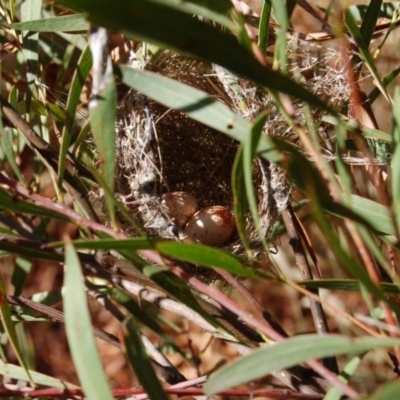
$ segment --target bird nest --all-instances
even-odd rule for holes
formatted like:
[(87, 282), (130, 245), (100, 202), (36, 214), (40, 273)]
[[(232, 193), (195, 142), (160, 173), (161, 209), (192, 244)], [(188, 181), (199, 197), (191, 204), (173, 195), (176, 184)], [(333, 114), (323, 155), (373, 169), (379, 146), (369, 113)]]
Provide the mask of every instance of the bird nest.
[[(137, 218), (148, 235), (154, 237), (185, 239), (184, 226), (178, 226), (168, 213), (161, 197), (167, 193), (185, 192), (197, 200), (199, 209), (221, 205), (233, 213), (233, 198), (231, 184), (232, 168), (239, 144), (230, 137), (193, 120), (182, 112), (170, 109), (131, 89), (119, 104), (117, 126), (117, 168), (116, 191), (121, 194), (132, 214)], [(270, 111), (266, 134), (292, 138), (293, 133), (268, 94), (250, 82), (238, 78), (222, 68), (191, 60), (166, 51), (155, 63), (145, 68), (201, 90), (223, 102), (235, 111), (250, 120), (266, 109)], [(254, 186), (258, 204), (262, 233), (268, 239), (273, 225), (290, 200), (290, 187), (283, 172), (278, 166), (259, 159), (254, 164)], [(329, 102), (334, 97), (334, 108), (341, 109), (348, 99), (348, 89), (339, 78), (343, 73), (329, 66), (326, 57), (330, 56), (328, 51), (316, 58), (309, 52), (296, 47), (296, 54), (292, 54), (291, 61), (292, 76), (297, 74), (300, 80), (307, 74), (307, 87)], [(260, 247), (259, 235), (249, 216), (246, 235), (255, 248)], [(241, 249), (237, 233), (233, 233), (222, 245), (226, 248), (237, 251)], [(297, 121), (304, 121), (303, 107), (300, 101), (296, 106)], [(323, 117), (316, 110), (312, 118), (317, 122)], [(130, 233), (129, 229), (121, 220), (122, 227)]]

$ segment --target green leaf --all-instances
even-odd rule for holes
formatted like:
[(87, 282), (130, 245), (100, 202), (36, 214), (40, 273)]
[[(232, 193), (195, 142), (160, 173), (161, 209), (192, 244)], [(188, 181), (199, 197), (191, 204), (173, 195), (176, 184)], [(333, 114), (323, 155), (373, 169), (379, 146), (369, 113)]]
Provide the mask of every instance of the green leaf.
[(58, 185), (61, 186), (63, 179), (66, 159), (69, 147), (71, 143), (72, 128), (75, 121), (76, 112), (82, 90), (84, 86), (92, 65), (92, 55), (88, 44), (82, 53), (80, 57), (72, 79), (66, 106), (66, 118), (64, 127), (62, 133), (62, 142), (59, 157), (58, 173), (59, 179)]
[[(28, 31), (24, 30), (22, 33), (23, 52), (28, 65), (26, 75), (29, 89), (27, 97), (28, 111), (29, 113), (31, 94), (37, 92), (34, 84), (37, 74), (39, 64), (38, 45), (39, 34), (32, 34)], [(40, 18), (42, 2), (41, 0), (30, 0), (21, 2), (21, 21), (26, 22), (26, 21), (35, 20)]]
[(19, 296), (24, 288), (26, 280), (29, 274), (32, 269), (33, 263), (33, 259), (28, 259), (21, 257), (17, 257), (15, 261), (13, 273), (11, 279), (11, 283), (15, 289), (13, 293), (15, 296)]
[(232, 179), (231, 177), (232, 185), (233, 198), (234, 202), (233, 207), (236, 225), (242, 243), (248, 254), (251, 256), (251, 251), (249, 242), (246, 231), (247, 222), (246, 220), (246, 216), (248, 205), (244, 180), (243, 161), (243, 144), (238, 149), (233, 166), (232, 171)]
[(7, 241), (3, 239), (0, 243), (0, 250), (19, 255), (28, 259), (38, 259), (62, 262), (62, 258), (60, 255), (48, 250), (43, 250), (39, 248), (37, 242), (22, 241), (14, 243), (11, 240)]
[(263, 113), (254, 121), (251, 132), (244, 144), (243, 149), (243, 176), (245, 188), (246, 190), (247, 200), (254, 224), (260, 239), (263, 244), (265, 249), (269, 249), (265, 240), (265, 236), (262, 230), (259, 215), (258, 205), (254, 188), (253, 171), (253, 166), (260, 140), (263, 134), (263, 129), (268, 115), (267, 113)]
[(362, 35), (360, 31), (355, 22), (350, 10), (346, 8), (345, 13), (345, 22), (348, 29), (352, 36), (356, 42), (359, 50), (363, 58), (364, 64), (369, 70), (375, 81), (375, 85), (378, 87), (385, 98), (390, 104), (391, 102), (389, 97), (386, 91), (386, 89), (381, 80), (374, 62)]
[(16, 159), (16, 155), (14, 152), (12, 140), (13, 140), (13, 134), (12, 130), (8, 128), (4, 129), (2, 121), (2, 116), (0, 110), (0, 131), (1, 133), (0, 138), (0, 142), (1, 148), (5, 155), (7, 160), (16, 176), (17, 176), (19, 181), (24, 185), (24, 178), (17, 164)]
[[(397, 68), (390, 72), (383, 78), (382, 83), (383, 87), (385, 88), (397, 77), (400, 72), (400, 67)], [(376, 87), (369, 93), (368, 98), (371, 105), (379, 96), (381, 92), (379, 88)]]
[(12, 24), (12, 28), (16, 30), (20, 30), (42, 32), (51, 32), (70, 31), (68, 32), (77, 31), (87, 31), (89, 28), (89, 23), (85, 19), (83, 14), (72, 14), (74, 15), (59, 16), (28, 21), (17, 23)]
[(259, 27), (259, 31), (258, 44), (264, 55), (268, 47), (269, 26), (272, 5), (271, 4), (271, 0), (263, 0), (263, 4), (261, 13), (260, 18)]
[(272, 0), (272, 4), (274, 12), (276, 17), (276, 21), (279, 25), (274, 55), (274, 66), (282, 72), (286, 73), (288, 64), (287, 59), (287, 43), (286, 45), (287, 37), (287, 31), (289, 27), (289, 21), (287, 13), (286, 2), (279, 0)]
[(376, 0), (370, 2), (367, 9), (366, 13), (363, 19), (362, 24), (360, 28), (360, 32), (362, 36), (364, 42), (367, 48), (369, 47), (379, 16), (381, 7), (383, 2), (382, 0)]
[[(398, 87), (396, 87), (394, 95), (394, 103), (393, 108), (394, 124), (393, 133), (394, 149), (392, 161), (391, 166), (391, 181), (392, 193), (393, 199), (400, 199), (400, 91)], [(399, 232), (400, 226), (400, 208), (399, 201), (393, 201), (393, 211), (395, 216), (397, 227), (397, 232)]]
[[(315, 288), (346, 291), (353, 292), (360, 292), (360, 282), (356, 280), (346, 279), (324, 279), (322, 280), (302, 280), (297, 284), (310, 288)], [(382, 291), (386, 294), (400, 294), (400, 288), (395, 284), (383, 282), (382, 281), (381, 286)]]
[[(352, 195), (349, 197), (351, 208), (350, 210), (360, 217), (369, 224), (369, 226), (378, 232), (383, 233), (389, 235), (394, 235), (395, 231), (392, 218), (391, 219), (390, 211), (387, 207), (372, 200), (356, 195)], [(348, 197), (346, 194), (346, 198)]]
[[(117, 96), (115, 84), (113, 77), (107, 76), (108, 81), (103, 89), (90, 101), (89, 108), (89, 115), (91, 128), (99, 155), (99, 166), (105, 183), (110, 190), (114, 189), (115, 171), (115, 156), (116, 152), (115, 147), (115, 132), (117, 101)], [(105, 196), (111, 221), (115, 222), (114, 197), (109, 195), (109, 191), (105, 191)]]
[[(134, 251), (148, 249), (155, 249), (155, 243), (154, 239), (142, 238), (134, 238), (130, 239), (110, 239), (88, 240), (79, 240), (73, 241), (74, 247), (78, 249), (89, 249), (96, 250), (100, 249), (105, 250), (123, 250)], [(63, 242), (54, 242), (51, 247), (63, 247)]]
[[(57, 105), (52, 103), (49, 103), (45, 105), (41, 102), (32, 98), (30, 105), (30, 112), (36, 114), (40, 115), (47, 116), (48, 112), (47, 107), (51, 113), (53, 118), (57, 121), (61, 122), (65, 122), (66, 117), (66, 113), (64, 109)], [(22, 101), (18, 103), (17, 110), (20, 115), (22, 115), (28, 112), (28, 101)]]
[(303, 87), (289, 78), (263, 66), (248, 50), (240, 45), (233, 36), (226, 32), (221, 31), (212, 25), (202, 22), (179, 10), (169, 7), (167, 3), (144, 0), (137, 0), (133, 2), (113, 2), (93, 0), (56, 0), (61, 4), (81, 12), (87, 12), (89, 20), (95, 24), (116, 30), (132, 38), (152, 42), (158, 45), (220, 65), (267, 88), (297, 97), (327, 111), (335, 113), (328, 105)]
[[(393, 142), (392, 135), (382, 131), (375, 129), (370, 128), (363, 126), (359, 126), (355, 120), (345, 119), (345, 129), (349, 131), (354, 131), (359, 132), (361, 129), (361, 133), (364, 137), (372, 139), (380, 140), (390, 144)], [(339, 120), (330, 116), (322, 116), (322, 121), (326, 122), (333, 125), (338, 126)]]
[(187, 0), (183, 1), (179, 0), (151, 0), (168, 6), (192, 15), (200, 16), (220, 24), (231, 30), (234, 30), (234, 25), (231, 20), (226, 17), (232, 8), (232, 3), (228, 0)]
[(220, 268), (239, 276), (245, 276), (249, 277), (254, 275), (254, 270), (251, 268), (243, 266), (239, 258), (235, 257), (229, 253), (225, 251), (209, 247), (199, 244), (195, 244), (179, 243), (170, 241), (168, 242), (160, 242), (156, 243), (156, 247), (159, 252), (167, 256), (183, 261), (189, 262), (203, 266)]
[(168, 397), (162, 387), (154, 371), (141, 339), (139, 331), (132, 318), (126, 322), (127, 334), (124, 338), (126, 351), (129, 361), (135, 372), (135, 373), (147, 394), (153, 400), (168, 400)]
[(28, 381), (31, 379), (36, 385), (40, 385), (48, 387), (59, 388), (79, 389), (79, 386), (74, 385), (70, 383), (48, 376), (44, 374), (29, 370), (27, 372), (24, 368), (11, 364), (6, 363), (0, 359), (0, 375), (9, 377), (17, 380)]
[(271, 373), (282, 369), (291, 367), (313, 359), (318, 359), (343, 354), (351, 354), (358, 353), (381, 347), (391, 347), (400, 345), (400, 339), (384, 338), (357, 338), (335, 335), (326, 335), (322, 336), (315, 334), (297, 336), (272, 345), (255, 350), (249, 355), (241, 358), (237, 361), (230, 363), (212, 375), (204, 386), (204, 390), (207, 395), (213, 395), (227, 389), (261, 378)]
[(30, 375), (27, 364), (22, 352), (21, 345), (19, 342), (15, 328), (14, 323), (12, 320), (10, 306), (7, 300), (5, 288), (2, 275), (0, 273), (0, 308), (1, 322), (8, 336), (11, 346), (14, 351), (19, 363), (23, 368), (29, 381), (32, 382), (32, 378)]
[(67, 338), (71, 353), (78, 376), (84, 390), (86, 397), (90, 400), (100, 399), (109, 400), (113, 399), (101, 362), (95, 343), (87, 301), (84, 279), (78, 257), (72, 245), (68, 242), (65, 246), (65, 270), (63, 300)]
[(29, 214), (38, 216), (43, 217), (52, 218), (65, 221), (69, 221), (69, 219), (63, 215), (58, 213), (36, 205), (15, 198), (10, 195), (7, 191), (0, 187), (0, 210), (4, 210), (13, 211), (17, 213)]

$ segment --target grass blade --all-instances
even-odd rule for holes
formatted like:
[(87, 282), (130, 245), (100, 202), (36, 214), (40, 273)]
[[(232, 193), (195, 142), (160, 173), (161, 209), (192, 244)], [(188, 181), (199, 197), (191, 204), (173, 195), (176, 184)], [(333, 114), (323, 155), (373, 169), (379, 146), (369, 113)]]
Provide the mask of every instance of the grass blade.
[(22, 30), (34, 32), (57, 32), (66, 31), (70, 32), (77, 31), (87, 31), (89, 28), (89, 23), (85, 19), (83, 14), (72, 14), (74, 15), (59, 16), (28, 21), (17, 23), (12, 24), (12, 28), (16, 30)]
[(362, 24), (360, 28), (360, 32), (363, 38), (363, 40), (367, 48), (369, 47), (379, 16), (381, 7), (383, 2), (382, 0), (376, 0), (370, 2), (367, 9), (366, 13), (363, 19)]
[(229, 364), (211, 376), (205, 385), (204, 390), (207, 395), (212, 395), (222, 391), (256, 379), (261, 378), (272, 372), (291, 367), (301, 363), (312, 359), (316, 359), (343, 354), (364, 352), (380, 347), (391, 347), (400, 345), (400, 339), (384, 338), (354, 338), (336, 335), (326, 335), (322, 336), (314, 334), (294, 337), (273, 345), (259, 349), (235, 362)]
[(90, 400), (111, 400), (113, 399), (101, 362), (94, 339), (86, 295), (86, 288), (84, 283), (84, 279), (78, 257), (71, 243), (66, 243), (65, 248), (65, 271), (63, 300), (65, 316), (65, 321), (67, 337), (71, 353), (77, 372), (80, 381), (83, 387), (86, 397)]
[(254, 270), (243, 265), (240, 259), (225, 251), (198, 244), (192, 244), (169, 242), (160, 242), (155, 245), (159, 252), (167, 256), (183, 261), (189, 262), (203, 266), (220, 268), (239, 276), (254, 276)]
[(31, 383), (33, 382), (25, 359), (20, 345), (12, 318), (11, 313), (10, 306), (5, 296), (5, 292), (6, 293), (2, 275), (0, 273), (0, 309), (1, 321), (4, 328), (6, 332), (11, 345), (20, 364), (23, 368), (28, 378)]
[(132, 318), (126, 323), (127, 334), (125, 337), (125, 347), (129, 361), (135, 372), (139, 380), (151, 400), (168, 400), (168, 397), (162, 387), (154, 371), (141, 339), (140, 334)]
[(72, 128), (75, 121), (75, 116), (81, 93), (92, 66), (92, 59), (89, 46), (86, 46), (80, 57), (72, 79), (71, 86), (68, 96), (66, 107), (66, 116), (64, 128), (62, 132), (62, 142), (60, 150), (58, 168), (59, 183), (60, 188), (63, 180), (66, 159), (69, 147), (71, 143)]

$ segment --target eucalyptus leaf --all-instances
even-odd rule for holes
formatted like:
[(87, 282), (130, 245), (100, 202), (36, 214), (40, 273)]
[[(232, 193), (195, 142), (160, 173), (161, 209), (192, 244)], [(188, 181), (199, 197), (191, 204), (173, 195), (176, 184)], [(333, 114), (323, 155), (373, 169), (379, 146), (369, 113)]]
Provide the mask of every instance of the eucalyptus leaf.
[(353, 354), (371, 350), (381, 347), (391, 347), (400, 345), (400, 339), (363, 337), (357, 338), (335, 335), (323, 335), (312, 334), (308, 335), (300, 335), (266, 347), (261, 348), (254, 351), (249, 355), (241, 358), (237, 361), (231, 362), (212, 375), (204, 386), (204, 390), (207, 395), (213, 395), (225, 390), (263, 377), (271, 373), (284, 368), (288, 368), (312, 359), (316, 359), (343, 354)]
[(113, 399), (95, 342), (91, 322), (86, 296), (86, 290), (79, 260), (75, 251), (72, 245), (67, 243), (65, 247), (65, 271), (63, 301), (65, 316), (65, 323), (68, 341), (74, 363), (80, 382), (83, 387), (86, 397), (90, 400), (111, 400)]

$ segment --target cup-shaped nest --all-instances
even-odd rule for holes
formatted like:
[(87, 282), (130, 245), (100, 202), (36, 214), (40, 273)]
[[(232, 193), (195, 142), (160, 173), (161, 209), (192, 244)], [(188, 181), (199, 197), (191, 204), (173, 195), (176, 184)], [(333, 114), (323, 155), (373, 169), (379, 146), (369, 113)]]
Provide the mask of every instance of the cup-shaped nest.
[[(133, 215), (140, 220), (143, 228), (150, 236), (157, 237), (185, 239), (185, 226), (175, 222), (177, 217), (170, 213), (163, 200), (164, 194), (182, 192), (191, 196), (197, 201), (199, 209), (216, 206), (221, 206), (233, 212), (233, 198), (231, 184), (232, 168), (239, 144), (228, 136), (193, 120), (180, 111), (169, 109), (131, 89), (119, 104), (117, 128), (117, 168), (116, 191), (130, 200), (127, 204)], [(284, 119), (267, 92), (217, 66), (210, 66), (204, 63), (166, 52), (151, 69), (168, 77), (202, 90), (223, 102), (245, 118), (251, 119), (268, 108), (270, 113), (264, 133), (292, 139), (296, 136)], [(281, 167), (258, 158), (254, 164), (254, 187), (258, 203), (262, 234), (268, 237), (275, 222), (290, 200), (290, 186)], [(341, 108), (348, 96), (339, 77), (334, 78), (341, 85), (335, 88), (333, 76), (341, 73), (328, 65), (326, 59), (315, 61), (313, 55), (302, 50), (298, 58), (298, 47), (291, 61), (292, 74), (300, 79), (307, 73), (307, 84), (310, 90), (327, 99), (332, 97), (335, 90), (336, 108)], [(256, 249), (260, 242), (259, 235), (249, 217), (246, 235)], [(232, 250), (241, 250), (237, 234), (233, 233), (222, 245)], [(294, 102), (297, 121), (304, 120), (302, 102)], [(321, 119), (322, 114), (315, 113), (313, 117), (316, 121)]]

